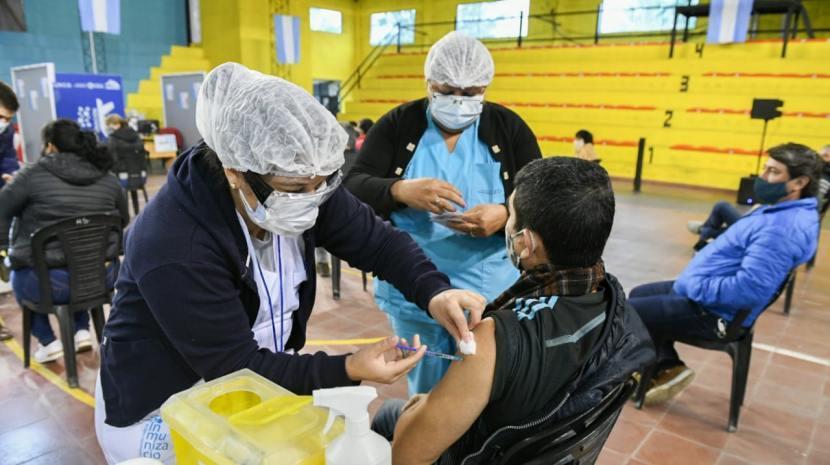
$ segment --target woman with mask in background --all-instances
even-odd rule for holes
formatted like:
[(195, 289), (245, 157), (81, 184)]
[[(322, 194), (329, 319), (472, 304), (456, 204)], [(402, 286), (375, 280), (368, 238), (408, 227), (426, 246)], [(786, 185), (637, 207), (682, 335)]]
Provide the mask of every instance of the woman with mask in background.
[[(542, 157), (534, 133), (518, 115), (502, 106), (484, 100), (485, 92), (494, 75), (494, 63), (489, 51), (480, 41), (452, 31), (432, 46), (425, 61), (426, 97), (399, 106), (378, 120), (366, 138), (356, 162), (345, 182), (348, 189), (374, 209), (376, 213), (408, 233), (442, 272), (447, 274), (454, 286), (475, 290), (491, 301), (517, 279), (518, 272), (505, 254), (503, 231), (508, 217), (505, 201), (512, 191), (515, 174), (530, 161)], [(437, 351), (454, 354), (459, 338), (472, 338), (470, 334), (451, 335), (422, 312), (381, 276), (375, 287), (376, 302), (389, 316), (396, 335), (420, 334), (424, 342)], [(429, 391), (448, 370), (449, 362), (437, 359), (424, 360), (408, 374), (410, 395)]]
[(306, 91), (284, 80), (255, 72), (235, 63), (225, 63), (207, 74), (196, 103), (196, 125), (204, 140), (181, 155), (174, 164), (164, 186), (131, 227), (125, 239), (125, 256), (101, 349), (101, 368), (96, 389), (96, 434), (109, 464), (144, 456), (156, 457), (169, 464), (174, 462), (169, 431), (159, 416), (159, 408), (171, 395), (246, 367), (297, 394), (309, 394), (315, 389), (357, 384), (364, 379), (389, 384), (405, 374), (423, 355), (423, 348), (405, 359), (395, 348), (395, 336), (350, 355), (300, 354), (316, 293), (314, 246), (324, 247), (354, 266), (372, 272), (395, 285), (405, 297), (456, 333), (469, 330), (463, 308), (474, 314), (470, 325), (479, 322), (485, 299), (471, 292), (452, 289), (448, 278), (439, 272), (410, 238), (379, 219), (339, 184), (347, 136), (333, 116)]
[(575, 155), (579, 158), (596, 163), (600, 163), (601, 160), (597, 154), (594, 147), (594, 141), (592, 133), (584, 129), (580, 129), (576, 134), (573, 142), (574, 146)]

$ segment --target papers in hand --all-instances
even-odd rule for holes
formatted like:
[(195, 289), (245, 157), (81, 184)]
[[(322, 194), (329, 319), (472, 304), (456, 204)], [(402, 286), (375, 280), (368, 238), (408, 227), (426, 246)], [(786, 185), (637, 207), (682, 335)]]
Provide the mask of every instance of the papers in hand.
[(445, 212), (440, 214), (430, 214), (431, 221), (446, 227), (453, 223), (458, 223), (463, 215), (462, 213), (458, 212)]

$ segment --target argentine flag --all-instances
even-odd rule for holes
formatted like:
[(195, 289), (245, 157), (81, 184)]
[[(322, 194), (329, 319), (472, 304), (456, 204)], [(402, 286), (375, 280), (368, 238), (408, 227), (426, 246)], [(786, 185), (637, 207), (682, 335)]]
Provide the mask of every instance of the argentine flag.
[(84, 32), (101, 32), (115, 34), (120, 34), (120, 0), (78, 0), (81, 22), (81, 27)]
[(299, 63), (300, 53), (300, 18), (296, 16), (274, 15), (274, 23), (276, 50), (278, 63), (283, 64), (294, 64)]
[(711, 0), (707, 36), (707, 43), (733, 43), (746, 42), (754, 0)]

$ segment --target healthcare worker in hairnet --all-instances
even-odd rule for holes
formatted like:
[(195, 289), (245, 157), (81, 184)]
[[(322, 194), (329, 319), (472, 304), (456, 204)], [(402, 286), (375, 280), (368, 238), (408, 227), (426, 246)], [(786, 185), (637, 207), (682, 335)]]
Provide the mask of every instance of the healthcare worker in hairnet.
[[(454, 286), (475, 290), (491, 301), (518, 278), (518, 272), (506, 255), (503, 230), (508, 217), (505, 201), (512, 191), (515, 174), (526, 164), (542, 156), (533, 132), (517, 114), (502, 106), (485, 101), (485, 92), (494, 75), (494, 63), (488, 50), (479, 40), (452, 31), (434, 44), (429, 51), (424, 65), (427, 97), (401, 105), (383, 116), (369, 131), (356, 163), (345, 182), (349, 190), (397, 227), (409, 233), (441, 271), (449, 276)], [(380, 276), (374, 290), (377, 303), (389, 316), (396, 334), (406, 337), (416, 334), (434, 350), (452, 353), (457, 340), (411, 303), (395, 284)], [(428, 358), (408, 374), (410, 394), (428, 392), (448, 369), (448, 361)]]
[(169, 431), (159, 416), (159, 408), (171, 396), (203, 380), (208, 381), (246, 367), (298, 394), (310, 394), (314, 389), (357, 384), (364, 380), (389, 384), (405, 374), (423, 356), (423, 349), (406, 359), (395, 348), (395, 336), (350, 355), (296, 354), (304, 346), (307, 323), (315, 300), (314, 249), (320, 245), (360, 269), (372, 272), (396, 286), (404, 296), (455, 333), (469, 330), (463, 309), (474, 313), (470, 325), (478, 322), (485, 300), (475, 293), (454, 289), (410, 238), (382, 221), (339, 184), (347, 136), (333, 116), (304, 90), (282, 79), (257, 73), (235, 63), (226, 63), (210, 71), (201, 87), (196, 106), (197, 127), (204, 140), (179, 157), (168, 175), (167, 183), (136, 219), (125, 239), (125, 259), (116, 286), (117, 291), (101, 347), (101, 365), (96, 392), (96, 434), (109, 464), (136, 457), (150, 457), (173, 463)]

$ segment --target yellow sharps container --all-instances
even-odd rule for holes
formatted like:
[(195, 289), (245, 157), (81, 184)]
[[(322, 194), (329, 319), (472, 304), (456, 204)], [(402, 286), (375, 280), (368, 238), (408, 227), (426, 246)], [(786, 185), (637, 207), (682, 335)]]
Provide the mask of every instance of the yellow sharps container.
[(312, 396), (298, 396), (248, 369), (244, 369), (171, 396), (161, 408), (161, 416), (170, 428), (178, 465), (325, 465), (325, 446), (343, 432), (343, 422), (339, 418), (327, 435), (321, 434), (328, 416), (328, 410), (312, 406)]

